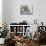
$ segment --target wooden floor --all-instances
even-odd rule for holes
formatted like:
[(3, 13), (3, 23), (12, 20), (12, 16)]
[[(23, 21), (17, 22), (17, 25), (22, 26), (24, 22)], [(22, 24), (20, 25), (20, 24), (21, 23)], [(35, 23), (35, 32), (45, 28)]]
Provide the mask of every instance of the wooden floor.
[(46, 46), (46, 45), (39, 45), (42, 46)]
[[(39, 46), (38, 44), (34, 44), (34, 42), (32, 46)], [(41, 46), (46, 46), (46, 45), (40, 45)], [(0, 45), (0, 46), (4, 46), (5, 45)]]
[(5, 45), (0, 45), (0, 46), (4, 46)]

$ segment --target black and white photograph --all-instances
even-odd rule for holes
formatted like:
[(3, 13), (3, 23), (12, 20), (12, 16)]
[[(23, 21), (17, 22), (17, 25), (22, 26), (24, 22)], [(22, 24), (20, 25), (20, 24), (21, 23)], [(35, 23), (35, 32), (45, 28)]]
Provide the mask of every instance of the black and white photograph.
[(23, 15), (32, 15), (33, 13), (33, 6), (31, 5), (21, 5), (20, 8), (20, 14)]

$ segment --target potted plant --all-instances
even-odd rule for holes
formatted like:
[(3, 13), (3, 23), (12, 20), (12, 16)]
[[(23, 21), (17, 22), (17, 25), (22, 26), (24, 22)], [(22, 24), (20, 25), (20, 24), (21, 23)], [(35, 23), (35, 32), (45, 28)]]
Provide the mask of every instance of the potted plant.
[(4, 44), (4, 41), (7, 36), (8, 31), (6, 22), (3, 26), (3, 31), (1, 32), (0, 30), (0, 44)]

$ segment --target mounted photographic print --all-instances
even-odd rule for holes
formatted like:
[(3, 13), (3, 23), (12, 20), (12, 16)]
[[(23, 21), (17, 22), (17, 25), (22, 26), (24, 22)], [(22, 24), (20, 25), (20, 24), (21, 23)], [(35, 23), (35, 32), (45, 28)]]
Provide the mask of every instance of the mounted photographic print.
[(33, 9), (32, 5), (21, 5), (20, 8), (20, 14), (23, 15), (32, 15), (33, 13)]

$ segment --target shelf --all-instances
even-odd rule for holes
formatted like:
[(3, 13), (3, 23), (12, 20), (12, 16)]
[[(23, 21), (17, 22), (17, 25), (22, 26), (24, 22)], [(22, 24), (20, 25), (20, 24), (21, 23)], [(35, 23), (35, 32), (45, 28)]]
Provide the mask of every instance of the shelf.
[[(17, 33), (19, 35), (19, 34), (22, 34), (24, 37), (26, 33), (25, 31), (27, 27), (30, 27), (31, 25), (9, 25), (10, 33)], [(17, 27), (14, 29), (14, 27)], [(13, 32), (11, 32), (11, 29)], [(13, 31), (16, 30), (16, 32)], [(19, 31), (20, 29), (21, 31)], [(11, 27), (11, 28), (10, 28)], [(20, 28), (19, 27), (20, 27)], [(12, 29), (13, 28), (13, 29)]]
[(11, 26), (32, 26), (30, 25), (8, 25)]
[(12, 33), (16, 33), (14, 32), (9, 32)]
[[(15, 32), (18, 33), (24, 33), (22, 32)], [(14, 32), (9, 32), (12, 33), (16, 33)]]
[(18, 33), (24, 33), (22, 32), (15, 32)]

